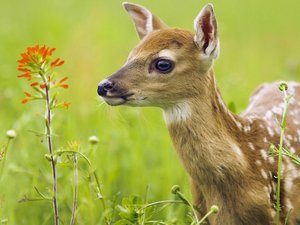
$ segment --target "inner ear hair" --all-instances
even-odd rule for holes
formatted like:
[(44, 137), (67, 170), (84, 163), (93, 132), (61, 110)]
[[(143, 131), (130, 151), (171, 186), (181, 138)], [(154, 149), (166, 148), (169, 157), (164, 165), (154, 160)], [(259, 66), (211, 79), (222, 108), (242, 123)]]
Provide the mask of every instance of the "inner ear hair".
[(194, 40), (199, 49), (206, 55), (210, 57), (216, 58), (218, 55), (219, 49), (219, 42), (218, 37), (217, 24), (212, 4), (207, 4), (200, 12), (196, 18), (194, 22), (194, 26), (196, 33), (195, 38)]

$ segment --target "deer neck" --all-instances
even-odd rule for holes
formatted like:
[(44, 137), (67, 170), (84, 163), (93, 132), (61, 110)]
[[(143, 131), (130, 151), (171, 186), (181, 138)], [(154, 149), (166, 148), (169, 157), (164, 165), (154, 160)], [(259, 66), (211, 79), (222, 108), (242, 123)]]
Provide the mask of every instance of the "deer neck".
[(198, 183), (215, 183), (228, 181), (229, 175), (231, 180), (238, 178), (247, 165), (244, 153), (241, 150), (236, 137), (241, 136), (240, 131), (240, 127), (243, 123), (242, 118), (232, 114), (227, 108), (222, 99), (219, 93), (212, 69), (205, 78), (208, 87), (206, 93), (199, 93), (199, 95), (182, 102), (164, 110), (164, 115), (173, 143), (182, 162), (192, 179)]

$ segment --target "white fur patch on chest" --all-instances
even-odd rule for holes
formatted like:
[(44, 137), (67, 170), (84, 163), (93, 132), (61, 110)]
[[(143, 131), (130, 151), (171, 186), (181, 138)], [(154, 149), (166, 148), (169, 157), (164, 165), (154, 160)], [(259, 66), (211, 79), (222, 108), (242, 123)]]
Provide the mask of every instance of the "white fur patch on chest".
[(178, 122), (183, 122), (190, 118), (192, 114), (192, 111), (190, 106), (188, 102), (181, 102), (183, 103), (179, 103), (172, 107), (164, 109), (164, 118), (167, 125)]

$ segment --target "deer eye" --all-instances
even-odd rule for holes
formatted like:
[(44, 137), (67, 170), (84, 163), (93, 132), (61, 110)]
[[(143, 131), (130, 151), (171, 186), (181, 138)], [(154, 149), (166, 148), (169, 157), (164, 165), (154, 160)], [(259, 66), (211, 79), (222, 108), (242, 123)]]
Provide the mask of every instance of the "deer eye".
[(174, 66), (174, 62), (170, 60), (166, 59), (157, 59), (155, 62), (155, 68), (158, 72), (163, 73), (169, 73), (173, 70)]

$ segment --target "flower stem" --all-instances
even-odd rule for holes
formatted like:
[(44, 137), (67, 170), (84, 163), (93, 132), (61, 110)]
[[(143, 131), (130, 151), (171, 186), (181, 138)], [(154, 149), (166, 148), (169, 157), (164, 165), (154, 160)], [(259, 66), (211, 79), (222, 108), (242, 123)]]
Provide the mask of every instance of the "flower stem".
[(50, 101), (50, 99), (49, 88), (47, 84), (45, 89), (46, 97), (46, 133), (48, 148), (48, 150), (51, 156), (51, 161), (53, 185), (53, 203), (54, 219), (55, 225), (59, 225), (59, 216), (58, 212), (57, 195), (57, 178), (56, 163), (54, 158), (52, 155), (53, 151), (52, 138), (52, 134), (51, 125), (52, 119)]
[(214, 213), (212, 209), (208, 212), (208, 213), (204, 215), (205, 216), (200, 219), (202, 220), (200, 220), (195, 224), (198, 225), (199, 225), (203, 223), (210, 215)]
[(163, 201), (159, 201), (147, 204), (139, 209), (138, 208), (138, 212), (140, 212), (144, 210), (149, 207), (151, 207), (162, 204), (166, 205), (167, 204), (188, 204), (184, 201), (180, 200), (161, 200)]
[(192, 211), (194, 217), (197, 224), (199, 223), (199, 219), (195, 208), (192, 203), (188, 201), (188, 200), (184, 195), (184, 194), (179, 191), (181, 190), (177, 190), (175, 194), (190, 207)]
[(78, 169), (77, 156), (78, 155), (74, 154), (74, 184), (73, 201), (72, 214), (71, 218), (70, 225), (74, 225), (75, 221), (75, 215), (77, 207), (77, 197), (78, 181)]
[[(92, 175), (93, 175), (96, 182), (97, 188), (97, 196), (100, 200), (104, 211), (106, 211), (106, 205), (102, 192), (101, 186), (97, 175), (95, 171), (92, 171)], [(107, 225), (108, 223), (109, 225), (109, 219), (108, 221), (107, 217), (105, 217)]]
[[(91, 163), (89, 159), (82, 153), (78, 151), (70, 150), (60, 150), (52, 153), (51, 156), (52, 157), (66, 153), (70, 153), (77, 157), (77, 154), (83, 158), (88, 164), (91, 169), (90, 175), (94, 178), (96, 184), (97, 198), (100, 199), (101, 204), (104, 211), (104, 213), (107, 209), (104, 197), (103, 196), (103, 195), (100, 182), (96, 172)], [(106, 224), (110, 224), (110, 222), (107, 216), (105, 216), (105, 220)]]
[(283, 115), (282, 120), (280, 126), (281, 126), (280, 139), (278, 154), (278, 163), (277, 182), (276, 201), (276, 224), (279, 225), (280, 225), (280, 213), (281, 209), (280, 200), (281, 178), (282, 172), (282, 164), (283, 146), (283, 142), (284, 134), (286, 127), (287, 116), (288, 108), (288, 104), (291, 97), (292, 96), (287, 95), (286, 90), (283, 90), (284, 96), (284, 104)]
[(8, 138), (6, 145), (4, 145), (3, 150), (3, 157), (2, 161), (0, 165), (1, 166), (0, 169), (0, 179), (2, 176), (2, 172), (3, 174), (6, 159), (7, 151), (9, 144), (11, 139)]

